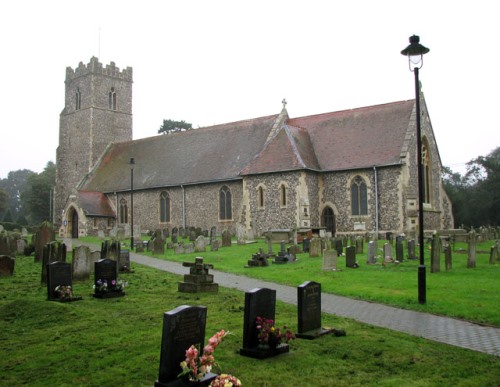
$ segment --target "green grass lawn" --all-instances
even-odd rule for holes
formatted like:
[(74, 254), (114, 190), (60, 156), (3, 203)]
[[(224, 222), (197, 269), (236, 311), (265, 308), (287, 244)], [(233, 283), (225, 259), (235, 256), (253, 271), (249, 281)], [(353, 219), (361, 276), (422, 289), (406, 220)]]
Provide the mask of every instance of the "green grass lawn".
[[(240, 356), (238, 352), (242, 345), (244, 292), (221, 288), (217, 294), (187, 294), (177, 292), (177, 285), (182, 277), (133, 263), (134, 273), (124, 274), (120, 277), (129, 282), (125, 297), (105, 300), (91, 298), (93, 280), (74, 282), (74, 294), (85, 297), (82, 301), (71, 303), (46, 302), (46, 287), (40, 284), (40, 263), (34, 263), (33, 257), (17, 257), (14, 277), (0, 277), (0, 386), (152, 386), (158, 375), (163, 313), (183, 304), (207, 306), (208, 311), (206, 335), (207, 339), (221, 328), (233, 332), (217, 349), (215, 355), (223, 371), (237, 375), (245, 386), (497, 386), (500, 379), (500, 358), (446, 345), (329, 315), (323, 315), (323, 325), (346, 330), (347, 337), (326, 336), (316, 340), (293, 340), (290, 345), (290, 353), (266, 360), (258, 360)], [(246, 273), (281, 273), (282, 281), (295, 281), (290, 274), (313, 263), (304, 257), (294, 266), (273, 266), (261, 269), (240, 269)], [(297, 311), (295, 306), (277, 302), (276, 317), (278, 325), (290, 325), (295, 331), (297, 324)], [(363, 267), (354, 271), (345, 271), (317, 278), (325, 285), (343, 275), (356, 275), (364, 270), (376, 270)], [(244, 259), (230, 255), (212, 258), (218, 269), (224, 268), (223, 261)], [(384, 274), (396, 275), (395, 269)], [(239, 250), (230, 248), (232, 254)]]
[[(477, 266), (473, 269), (467, 269), (467, 244), (457, 242), (453, 256), (452, 270), (446, 272), (444, 262), (444, 254), (441, 260), (441, 271), (437, 273), (430, 273), (430, 250), (426, 250), (425, 262), (427, 267), (427, 303), (423, 305), (418, 304), (417, 281), (417, 268), (420, 262), (406, 260), (399, 264), (390, 264), (385, 267), (380, 264), (367, 265), (366, 243), (364, 253), (356, 255), (360, 267), (356, 269), (345, 268), (345, 257), (338, 257), (338, 272), (322, 272), (322, 258), (311, 258), (306, 254), (299, 254), (297, 263), (257, 268), (244, 268), (248, 261), (261, 247), (267, 252), (267, 244), (261, 239), (257, 243), (241, 246), (235, 245), (231, 247), (221, 248), (216, 252), (197, 253), (182, 255), (175, 255), (173, 250), (167, 250), (164, 255), (155, 257), (178, 262), (193, 261), (195, 256), (202, 256), (205, 263), (214, 264), (214, 269), (239, 274), (296, 287), (306, 281), (315, 281), (321, 283), (322, 291), (353, 298), (378, 302), (408, 309), (449, 316), (490, 325), (500, 326), (500, 260), (493, 265), (489, 264), (489, 251), (494, 242), (484, 242), (477, 245)], [(99, 239), (86, 238), (85, 240), (100, 246)], [(281, 247), (277, 244), (272, 247), (275, 253)], [(378, 241), (381, 252), (384, 241)]]

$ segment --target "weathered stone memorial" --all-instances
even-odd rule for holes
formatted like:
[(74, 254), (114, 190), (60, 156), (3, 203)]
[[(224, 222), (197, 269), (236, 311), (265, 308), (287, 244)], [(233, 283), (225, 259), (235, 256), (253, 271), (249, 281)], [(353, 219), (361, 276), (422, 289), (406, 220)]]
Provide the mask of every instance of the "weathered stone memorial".
[(55, 241), (48, 243), (44, 246), (42, 256), (42, 265), (41, 282), (46, 284), (46, 264), (57, 261), (66, 262), (66, 257), (67, 249), (65, 244), (58, 241)]
[(95, 269), (94, 274), (95, 278), (94, 283), (94, 292), (93, 297), (98, 298), (112, 298), (121, 297), (125, 295), (122, 282), (118, 280), (117, 273), (117, 262), (113, 260), (105, 258), (95, 262)]
[(91, 256), (91, 252), (89, 247), (81, 245), (73, 248), (72, 273), (74, 280), (84, 280), (90, 278)]
[(206, 245), (207, 245), (205, 237), (203, 235), (199, 235), (196, 239), (195, 241), (195, 245), (194, 246), (195, 252), (206, 252)]
[(396, 260), (399, 262), (403, 262), (404, 260), (404, 249), (403, 240), (402, 238), (398, 236), (396, 239), (396, 248), (395, 246), (396, 252)]
[(476, 266), (476, 232), (473, 230), (469, 232), (468, 251), (467, 268), (475, 268)]
[(310, 243), (309, 257), (314, 258), (312, 257), (317, 257), (321, 256), (322, 246), (321, 239), (319, 238), (312, 238), (311, 242)]
[(321, 284), (311, 281), (306, 281), (297, 288), (298, 312), (298, 331), (295, 337), (307, 339), (313, 339), (329, 333), (333, 333), (333, 329), (327, 328), (323, 328), (321, 324)]
[(243, 326), (243, 346), (240, 350), (240, 355), (258, 359), (263, 359), (279, 355), (290, 351), (288, 344), (282, 343), (274, 349), (259, 342), (257, 325), (256, 321), (258, 317), (275, 321), (276, 290), (265, 288), (255, 288), (245, 293), (244, 325)]
[(334, 249), (326, 249), (323, 251), (322, 260), (322, 270), (325, 271), (337, 271), (337, 258), (338, 260), (337, 251)]
[(438, 234), (434, 234), (432, 238), (431, 245), (432, 246), (431, 251), (431, 265), (430, 272), (433, 273), (440, 272), (440, 264), (441, 242)]
[(183, 262), (183, 267), (190, 267), (190, 273), (184, 275), (184, 281), (178, 283), (178, 291), (188, 293), (211, 292), (218, 292), (218, 284), (214, 282), (214, 278), (213, 274), (209, 274), (209, 269), (213, 269), (213, 265), (203, 263), (203, 257), (196, 257), (194, 263), (190, 262)]
[[(388, 243), (385, 243), (383, 247), (383, 250), (384, 258), (383, 262), (388, 263), (393, 262), (392, 249), (392, 244)], [(392, 236), (392, 233), (391, 234)]]
[(183, 305), (164, 313), (160, 356), (159, 375), (158, 379), (155, 383), (155, 387), (177, 387), (193, 385), (200, 386), (208, 386), (217, 375), (209, 372), (199, 383), (191, 384), (185, 379), (177, 377), (182, 370), (179, 364), (186, 359), (186, 351), (193, 345), (203, 348), (205, 340), (205, 336), (207, 309), (205, 306), (193, 306)]
[(415, 247), (415, 240), (413, 239), (409, 240), (408, 240), (407, 246), (408, 254), (408, 259), (411, 260), (416, 260)]
[(0, 277), (8, 277), (13, 275), (15, 266), (15, 258), (8, 255), (0, 255)]
[(252, 259), (248, 260), (247, 263), (246, 268), (251, 267), (258, 267), (269, 266), (269, 262), (268, 261), (269, 255), (265, 253), (264, 252), (262, 248), (260, 248), (258, 253), (254, 254), (252, 254)]
[(451, 270), (452, 268), (452, 248), (450, 244), (448, 244), (448, 245), (444, 247), (445, 263), (445, 269), (447, 270)]
[(289, 262), (292, 262), (293, 260), (291, 256), (286, 250), (286, 243), (285, 241), (281, 241), (280, 247), (281, 246), (280, 250), (278, 253), (274, 258), (273, 264), (285, 264)]
[(47, 274), (47, 299), (51, 301), (69, 302), (82, 300), (82, 297), (73, 295), (72, 274), (71, 263), (56, 261), (48, 264), (46, 268)]
[(124, 273), (130, 273), (132, 272), (130, 262), (130, 251), (128, 250), (121, 250), (117, 260), (118, 264), (118, 268), (119, 272)]
[(367, 264), (375, 264), (377, 260), (377, 242), (375, 241), (371, 241), (368, 243), (367, 258)]
[(224, 229), (222, 233), (222, 247), (230, 247), (231, 245), (231, 237), (230, 232), (226, 229)]
[(33, 239), (35, 248), (35, 262), (38, 262), (42, 260), (44, 246), (48, 243), (55, 241), (55, 232), (52, 226), (49, 222), (43, 222), (39, 228), (36, 232)]

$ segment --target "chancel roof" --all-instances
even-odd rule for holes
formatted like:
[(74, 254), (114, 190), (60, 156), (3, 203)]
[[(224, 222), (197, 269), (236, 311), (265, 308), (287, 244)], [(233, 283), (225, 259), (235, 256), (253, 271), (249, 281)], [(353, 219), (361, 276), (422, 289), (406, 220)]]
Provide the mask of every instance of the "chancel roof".
[(134, 172), (134, 190), (215, 182), (241, 179), (245, 175), (299, 170), (330, 171), (365, 168), (375, 166), (400, 164), (415, 100), (411, 100), (349, 110), (289, 119), (284, 108), (281, 114), (263, 117), (120, 143), (112, 144), (91, 173), (82, 182), (80, 188), (90, 191), (115, 192), (130, 190), (131, 182), (131, 167), (128, 163), (131, 157), (135, 159)]
[(79, 204), (82, 209), (87, 216), (111, 217), (115, 217), (115, 213), (107, 196), (100, 192), (82, 191), (78, 191), (78, 198)]

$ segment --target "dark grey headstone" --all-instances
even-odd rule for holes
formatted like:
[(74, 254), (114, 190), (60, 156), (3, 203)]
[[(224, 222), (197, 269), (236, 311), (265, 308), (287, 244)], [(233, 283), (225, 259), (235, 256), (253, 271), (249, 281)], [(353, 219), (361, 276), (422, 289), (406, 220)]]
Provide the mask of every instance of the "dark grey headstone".
[(297, 288), (298, 312), (298, 332), (295, 336), (301, 338), (312, 339), (333, 331), (332, 329), (323, 329), (321, 325), (321, 284), (311, 281), (305, 282)]
[(49, 300), (58, 299), (58, 296), (54, 289), (58, 286), (72, 286), (72, 273), (71, 264), (65, 262), (55, 261), (46, 265), (47, 275), (47, 295)]
[(243, 346), (240, 350), (240, 354), (246, 356), (256, 358), (265, 358), (271, 356), (275, 356), (289, 351), (288, 345), (284, 344), (275, 351), (263, 350), (259, 349), (258, 331), (256, 324), (256, 318), (259, 317), (275, 321), (276, 290), (265, 288), (255, 288), (245, 293), (245, 306), (244, 315), (243, 338)]
[(396, 259), (397, 261), (402, 262), (404, 261), (404, 254), (403, 239), (397, 239), (402, 237), (397, 237), (396, 246)]
[[(113, 284), (117, 282), (118, 278), (117, 276), (118, 266), (116, 261), (109, 259), (101, 259), (95, 263), (94, 282), (95, 288), (95, 292), (93, 296), (97, 298), (104, 298), (119, 297), (125, 294), (122, 289), (116, 289)], [(108, 285), (107, 290), (103, 292), (99, 290), (100, 283), (104, 282), (105, 280)]]
[(354, 268), (358, 267), (357, 263), (356, 262), (356, 247), (354, 246), (350, 246), (346, 247), (346, 267), (350, 268)]
[(14, 271), (15, 265), (15, 258), (7, 255), (0, 255), (0, 277), (12, 276)]
[(166, 386), (173, 382), (177, 381), (177, 375), (181, 372), (180, 363), (185, 360), (185, 351), (192, 345), (198, 345), (201, 350), (204, 346), (207, 309), (205, 306), (194, 306), (182, 305), (164, 314), (161, 347), (159, 373), (159, 377), (154, 386)]

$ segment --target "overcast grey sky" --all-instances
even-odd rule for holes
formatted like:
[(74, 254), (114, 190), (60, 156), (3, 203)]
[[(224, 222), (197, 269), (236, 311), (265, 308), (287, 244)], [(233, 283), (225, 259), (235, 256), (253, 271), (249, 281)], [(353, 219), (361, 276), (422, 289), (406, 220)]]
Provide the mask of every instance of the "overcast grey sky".
[(75, 67), (96, 55), (104, 65), (114, 61), (120, 69), (130, 66), (134, 69), (133, 101), (134, 139), (156, 135), (163, 119), (185, 120), (198, 127), (280, 113), (282, 99), (286, 97), (289, 116), (296, 117), (410, 99), (414, 98), (413, 75), (400, 51), (407, 46), (409, 35), (417, 34), (430, 51), (425, 57), (420, 77), (443, 164), (461, 173), (466, 162), (480, 155), (486, 155), (500, 145), (500, 124), (498, 119), (500, 79), (498, 39), (500, 35), (500, 24), (494, 0), (463, 1), (407, 0), (293, 1), (236, 1), (199, 0), (185, 1), (127, 1), (17, 0), (0, 3), (0, 34), (2, 41), (0, 104), (1, 149), (0, 154), (0, 178), (7, 177), (8, 172), (26, 168), (40, 173), (48, 161), (54, 161), (58, 141), (59, 115), (64, 106), (64, 83), (66, 66)]

